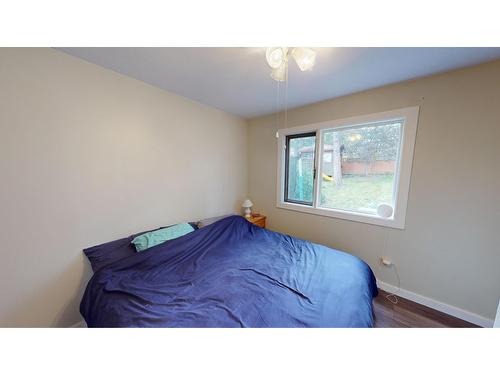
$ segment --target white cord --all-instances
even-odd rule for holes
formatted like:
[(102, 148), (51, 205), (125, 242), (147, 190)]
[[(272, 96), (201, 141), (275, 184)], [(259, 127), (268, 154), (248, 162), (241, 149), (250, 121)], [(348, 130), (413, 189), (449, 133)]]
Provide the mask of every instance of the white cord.
[(285, 75), (286, 79), (285, 84), (285, 109), (284, 120), (285, 118), (284, 126), (287, 127), (287, 109), (288, 91), (288, 61), (286, 61), (286, 71)]
[(277, 121), (276, 130), (276, 134), (278, 134), (279, 130), (279, 121), (280, 97), (280, 83), (281, 82), (277, 81), (277, 106), (276, 117), (277, 115), (276, 123)]
[[(390, 265), (394, 270), (397, 280), (397, 289), (392, 293), (386, 295), (385, 298), (394, 304), (397, 304), (399, 301), (397, 294), (400, 290), (400, 278), (396, 265), (392, 262)], [(385, 233), (384, 244), (383, 249), (385, 254), (387, 249), (388, 244), (389, 230), (385, 228)]]
[(385, 298), (394, 304), (397, 304), (399, 300), (398, 299), (397, 293), (399, 293), (400, 289), (400, 279), (399, 274), (397, 270), (397, 268), (395, 264), (392, 264), (392, 266), (395, 272), (397, 279), (397, 290), (385, 296)]
[[(276, 138), (278, 138), (278, 134), (280, 126), (280, 119), (281, 95), (280, 82), (278, 79), (277, 84), (277, 106), (276, 117), (277, 117), (276, 121), (277, 125), (276, 130)], [(288, 87), (288, 61), (286, 61), (285, 85), (284, 102), (284, 122), (286, 128), (287, 120), (287, 109)]]

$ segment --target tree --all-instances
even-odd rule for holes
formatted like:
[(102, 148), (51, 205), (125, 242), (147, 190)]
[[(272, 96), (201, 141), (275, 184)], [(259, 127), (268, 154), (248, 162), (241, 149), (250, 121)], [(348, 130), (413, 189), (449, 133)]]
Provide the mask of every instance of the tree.
[(342, 180), (341, 157), (341, 146), (339, 132), (333, 132), (332, 137), (332, 142), (333, 148), (332, 153), (333, 173), (333, 177), (334, 183), (338, 186), (342, 186)]
[(341, 132), (341, 141), (345, 146), (345, 157), (349, 159), (357, 159), (366, 163), (372, 163), (376, 160), (396, 160), (399, 146), (401, 123), (391, 123), (384, 125), (372, 126), (355, 129), (349, 129)]
[[(376, 160), (396, 160), (400, 142), (401, 124), (398, 122), (381, 125), (371, 126), (334, 131), (326, 133), (324, 143), (332, 146), (333, 150), (333, 163), (334, 179), (338, 185), (341, 183), (341, 177), (335, 177), (339, 170), (338, 161), (343, 157), (347, 159), (353, 159), (365, 163), (365, 175), (369, 174), (371, 166)], [(338, 145), (336, 138), (338, 138)]]

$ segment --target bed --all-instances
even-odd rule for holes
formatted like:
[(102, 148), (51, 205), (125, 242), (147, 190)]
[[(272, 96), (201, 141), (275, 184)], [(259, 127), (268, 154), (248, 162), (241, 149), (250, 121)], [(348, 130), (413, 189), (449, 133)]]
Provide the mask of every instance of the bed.
[[(109, 259), (98, 267), (88, 283), (80, 305), (80, 311), (89, 327), (373, 327), (372, 299), (377, 295), (375, 279), (370, 267), (359, 258), (340, 251), (255, 226), (239, 216), (230, 216), (183, 236), (163, 243), (141, 252), (131, 252), (117, 260)], [(128, 245), (130, 239), (123, 239), (121, 247)], [(92, 255), (92, 248), (85, 253)], [(108, 255), (116, 249), (108, 249)]]

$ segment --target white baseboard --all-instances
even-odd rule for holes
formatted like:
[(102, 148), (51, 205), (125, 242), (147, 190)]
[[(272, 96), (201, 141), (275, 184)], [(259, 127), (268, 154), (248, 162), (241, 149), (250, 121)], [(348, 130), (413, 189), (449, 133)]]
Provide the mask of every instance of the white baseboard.
[(84, 320), (82, 320), (78, 322), (68, 327), (71, 328), (87, 328), (87, 326)]
[(477, 325), (488, 328), (493, 327), (493, 320), (487, 318), (471, 312), (447, 304), (418, 294), (404, 289), (398, 289), (396, 286), (377, 280), (378, 287), (386, 292), (393, 293), (401, 297), (431, 308)]

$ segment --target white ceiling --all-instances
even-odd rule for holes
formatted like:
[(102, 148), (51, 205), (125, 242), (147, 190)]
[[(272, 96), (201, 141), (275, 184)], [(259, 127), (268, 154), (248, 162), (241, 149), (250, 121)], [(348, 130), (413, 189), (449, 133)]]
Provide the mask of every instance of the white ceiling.
[[(265, 59), (265, 48), (58, 48), (64, 52), (194, 100), (245, 118), (249, 118), (276, 112), (277, 106), (277, 83), (269, 77), (270, 71)], [(288, 107), (292, 108), (385, 85), (500, 58), (500, 48), (314, 48), (317, 52), (316, 65), (311, 72), (300, 72), (294, 62), (290, 64), (288, 88)]]

